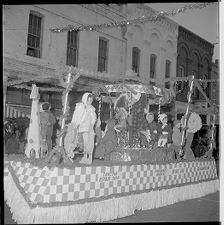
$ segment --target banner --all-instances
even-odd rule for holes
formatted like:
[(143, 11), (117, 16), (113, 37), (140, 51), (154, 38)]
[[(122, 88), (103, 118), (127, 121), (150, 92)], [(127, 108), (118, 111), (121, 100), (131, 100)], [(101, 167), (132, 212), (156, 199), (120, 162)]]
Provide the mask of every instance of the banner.
[(157, 190), (197, 183), (210, 180), (217, 179), (215, 160), (205, 160), (180, 162), (176, 162), (164, 164), (153, 164), (129, 165), (99, 166), (91, 166), (68, 168), (61, 168), (57, 167), (51, 168), (46, 167), (40, 168), (29, 163), (16, 161), (9, 161), (5, 165), (5, 180), (7, 177), (7, 172), (11, 174), (15, 182), (21, 191), (25, 199), (29, 199), (29, 204), (33, 206), (42, 204), (53, 205), (60, 203), (97, 201), (102, 199), (121, 196), (133, 193), (138, 193), (149, 192), (152, 190)]

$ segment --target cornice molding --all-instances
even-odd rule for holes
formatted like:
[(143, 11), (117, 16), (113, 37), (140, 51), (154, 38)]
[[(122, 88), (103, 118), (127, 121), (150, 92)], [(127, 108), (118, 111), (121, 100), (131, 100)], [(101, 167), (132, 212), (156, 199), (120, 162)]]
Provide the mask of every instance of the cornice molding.
[(179, 31), (179, 37), (180, 39), (184, 39), (186, 41), (195, 45), (200, 48), (205, 50), (210, 53), (213, 51), (213, 45), (210, 43), (204, 40), (199, 36), (196, 35), (189, 31), (182, 28), (180, 28)]

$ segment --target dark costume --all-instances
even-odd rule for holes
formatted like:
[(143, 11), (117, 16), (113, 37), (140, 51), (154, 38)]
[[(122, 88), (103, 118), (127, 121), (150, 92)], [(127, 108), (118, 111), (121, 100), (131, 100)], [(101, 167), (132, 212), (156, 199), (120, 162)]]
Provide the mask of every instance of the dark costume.
[(136, 145), (136, 141), (139, 139), (138, 134), (140, 130), (143, 130), (144, 125), (145, 121), (144, 114), (144, 108), (146, 107), (147, 101), (146, 94), (141, 94), (140, 100), (133, 104), (131, 112), (132, 118), (131, 124), (129, 126), (129, 145), (131, 146)]
[(158, 136), (158, 140), (161, 138), (167, 139), (167, 142), (165, 146), (168, 146), (166, 145), (172, 143), (172, 128), (170, 124), (166, 124), (164, 127), (162, 124), (159, 124), (158, 133), (159, 133)]
[(19, 141), (16, 137), (15, 134), (7, 140), (6, 147), (6, 153), (9, 154), (13, 154), (18, 152), (19, 150), (20, 144), (19, 146)]
[[(169, 148), (168, 148), (167, 144), (171, 144), (172, 142), (172, 128), (170, 124), (167, 124), (163, 122), (163, 124), (158, 124), (158, 144), (155, 144), (152, 153), (152, 157), (154, 161), (170, 161), (174, 160), (175, 156), (174, 150)], [(164, 119), (166, 116), (164, 113), (163, 115)]]
[[(158, 123), (154, 121), (153, 120), (150, 124), (145, 118), (144, 126), (143, 124), (143, 130), (145, 131), (149, 130), (150, 134), (150, 143), (147, 143), (146, 145), (147, 147), (152, 146), (158, 141), (158, 136), (160, 132), (160, 127)], [(146, 137), (143, 136), (145, 135), (141, 135), (142, 139), (141, 140), (143, 146), (145, 145)]]
[(107, 130), (105, 136), (101, 139), (99, 143), (96, 147), (95, 154), (95, 158), (104, 158), (105, 160), (109, 160), (110, 156), (110, 153), (113, 152), (118, 143), (117, 142), (117, 138), (115, 130), (114, 131), (115, 121), (113, 120), (109, 120), (107, 123)]

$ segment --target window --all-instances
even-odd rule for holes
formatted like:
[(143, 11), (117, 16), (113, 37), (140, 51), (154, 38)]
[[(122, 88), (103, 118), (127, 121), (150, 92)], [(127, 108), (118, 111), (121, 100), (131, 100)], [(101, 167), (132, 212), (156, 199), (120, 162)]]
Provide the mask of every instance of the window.
[[(150, 57), (150, 78), (155, 78), (156, 74), (156, 55), (155, 54), (151, 54)], [(155, 85), (155, 82), (151, 82), (150, 80), (150, 84)]]
[(99, 38), (99, 43), (98, 60), (98, 71), (101, 72), (105, 72), (107, 71), (108, 57), (108, 45), (109, 41), (106, 39), (102, 37)]
[[(176, 83), (176, 90), (179, 94), (182, 93), (183, 93), (185, 85), (185, 82), (183, 81), (179, 81), (177, 82)], [(179, 66), (178, 69), (178, 77), (184, 77), (185, 75), (185, 68), (183, 66)]]
[[(166, 60), (165, 71), (165, 78), (170, 78), (170, 70), (171, 62), (168, 60)], [(170, 82), (168, 81), (169, 82), (165, 82), (165, 88), (170, 89)]]
[(140, 58), (140, 52), (141, 52), (139, 48), (135, 47), (133, 47), (132, 50), (132, 69), (139, 77)]
[(43, 16), (38, 13), (34, 12), (30, 12), (29, 19), (28, 31), (27, 48), (27, 55), (30, 56), (40, 58), (41, 56), (41, 44), (42, 26), (42, 22)]
[(184, 77), (185, 75), (185, 70), (183, 66), (179, 66), (179, 74), (178, 72), (179, 77)]
[(67, 50), (66, 65), (75, 66), (75, 67), (78, 66), (78, 31), (74, 30), (72, 31), (68, 31), (67, 40)]

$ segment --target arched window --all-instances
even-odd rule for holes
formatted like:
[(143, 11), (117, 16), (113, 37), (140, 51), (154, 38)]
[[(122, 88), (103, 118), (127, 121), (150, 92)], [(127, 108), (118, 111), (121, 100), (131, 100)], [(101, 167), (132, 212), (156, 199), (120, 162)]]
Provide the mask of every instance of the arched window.
[[(170, 60), (166, 60), (165, 69), (165, 78), (170, 78), (170, 73), (171, 65), (171, 61)], [(165, 83), (165, 88), (170, 89), (170, 82), (169, 81)]]
[[(150, 57), (150, 77), (151, 79), (155, 79), (156, 77), (156, 62), (157, 56), (155, 54), (151, 54)], [(151, 82), (151, 81), (149, 82), (153, 85), (155, 85), (155, 82)]]

